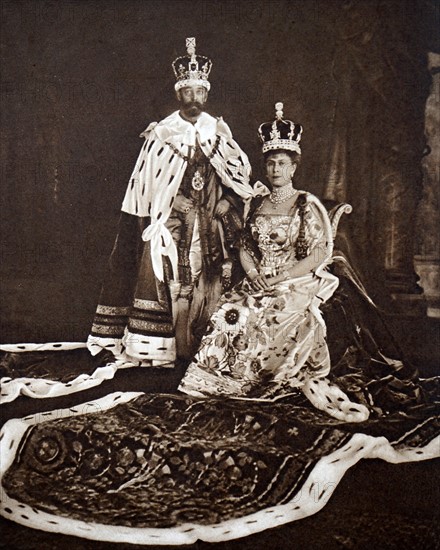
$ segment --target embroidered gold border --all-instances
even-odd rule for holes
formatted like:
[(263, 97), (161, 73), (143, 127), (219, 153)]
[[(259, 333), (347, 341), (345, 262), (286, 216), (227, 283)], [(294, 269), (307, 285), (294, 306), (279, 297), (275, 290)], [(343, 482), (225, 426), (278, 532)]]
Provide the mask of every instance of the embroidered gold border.
[(131, 311), (131, 307), (124, 307), (112, 306), (98, 305), (96, 311), (97, 314), (108, 315), (114, 315), (127, 316), (129, 315)]
[(135, 299), (133, 304), (135, 308), (150, 310), (155, 310), (166, 311), (166, 310), (160, 303), (156, 301), (139, 299)]
[(157, 332), (163, 332), (168, 333), (173, 331), (173, 325), (170, 323), (156, 323), (148, 321), (144, 321), (137, 319), (132, 318), (129, 322), (130, 328), (137, 329), (145, 331), (151, 330)]
[(123, 326), (119, 325), (114, 326), (102, 325), (97, 323), (93, 323), (91, 330), (92, 334), (95, 333), (101, 334), (105, 335), (116, 336), (120, 337), (122, 335), (123, 331)]

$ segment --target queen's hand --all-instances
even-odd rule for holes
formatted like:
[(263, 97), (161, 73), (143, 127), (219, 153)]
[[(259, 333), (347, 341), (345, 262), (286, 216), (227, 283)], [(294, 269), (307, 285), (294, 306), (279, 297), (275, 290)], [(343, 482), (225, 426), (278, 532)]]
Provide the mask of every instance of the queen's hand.
[(251, 286), (255, 291), (268, 289), (271, 285), (268, 282), (268, 280), (265, 275), (259, 272), (256, 268), (253, 268), (246, 272), (247, 276), (250, 281)]
[(291, 278), (292, 278), (288, 270), (285, 270), (275, 276), (267, 277), (266, 280), (269, 285), (272, 286), (276, 284), (281, 283)]

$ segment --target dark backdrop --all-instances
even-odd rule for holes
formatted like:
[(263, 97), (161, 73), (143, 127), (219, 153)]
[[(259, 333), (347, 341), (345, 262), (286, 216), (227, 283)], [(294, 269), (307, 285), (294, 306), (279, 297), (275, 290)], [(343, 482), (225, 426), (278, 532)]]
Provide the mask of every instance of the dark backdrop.
[[(273, 119), (275, 101), (285, 102), (285, 116), (303, 124), (303, 160), (296, 184), (322, 197), (328, 176), (328, 160), (334, 136), (338, 83), (335, 77), (336, 52), (341, 48), (340, 22), (353, 4), (361, 7), (357, 15), (377, 22), (382, 16), (421, 44), (432, 32), (424, 17), (427, 2), (319, 0), (216, 1), (212, 0), (111, 0), (7, 1), (2, 2), (2, 212), (0, 219), (2, 238), (3, 340), (83, 340), (87, 334), (97, 300), (106, 261), (112, 247), (120, 205), (141, 144), (139, 135), (151, 121), (161, 119), (176, 109), (171, 61), (185, 51), (185, 37), (197, 36), (197, 51), (213, 59), (209, 112), (225, 117), (237, 140), (250, 157), (256, 178), (262, 177), (261, 157), (256, 132), (259, 123)], [(418, 59), (398, 69), (406, 74), (416, 74), (424, 64), (424, 42)], [(363, 148), (362, 141), (351, 144), (356, 166), (356, 151)], [(358, 104), (350, 115), (355, 122), (363, 107)], [(356, 233), (362, 233), (353, 213), (350, 223)], [(421, 106), (427, 94), (419, 93)], [(405, 33), (397, 38), (405, 42)]]

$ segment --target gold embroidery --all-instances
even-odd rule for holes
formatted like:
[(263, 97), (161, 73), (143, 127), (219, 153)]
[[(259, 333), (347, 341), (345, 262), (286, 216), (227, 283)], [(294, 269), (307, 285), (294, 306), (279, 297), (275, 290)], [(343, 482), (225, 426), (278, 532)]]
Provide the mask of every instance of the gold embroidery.
[(112, 306), (98, 305), (96, 311), (97, 314), (108, 315), (116, 315), (125, 316), (129, 315), (131, 311), (131, 307), (124, 307)]
[(153, 310), (155, 310), (166, 311), (164, 307), (158, 302), (156, 301), (139, 299), (135, 299), (134, 302), (134, 307), (136, 308), (148, 310), (148, 309)]
[(169, 333), (173, 331), (173, 327), (171, 323), (156, 323), (148, 321), (145, 321), (137, 319), (130, 319), (129, 324), (130, 328), (137, 329), (145, 331), (151, 330), (157, 332)]
[(102, 325), (97, 323), (93, 323), (91, 331), (93, 335), (93, 333), (97, 333), (105, 335), (116, 336), (120, 336), (123, 332), (123, 327), (121, 327), (121, 325), (114, 326)]

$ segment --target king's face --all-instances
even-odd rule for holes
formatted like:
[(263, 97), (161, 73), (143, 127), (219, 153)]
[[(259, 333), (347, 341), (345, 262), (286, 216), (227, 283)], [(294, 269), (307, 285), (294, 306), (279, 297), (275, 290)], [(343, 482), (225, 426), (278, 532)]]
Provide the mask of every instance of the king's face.
[(204, 109), (207, 100), (208, 92), (203, 86), (197, 85), (190, 85), (182, 88), (177, 92), (178, 99), (181, 105), (180, 110), (185, 117), (192, 121), (197, 119)]
[(191, 85), (183, 87), (179, 91), (179, 98), (181, 102), (185, 105), (194, 103), (198, 103), (202, 105), (206, 104), (207, 96), (207, 91), (205, 87), (198, 85)]

